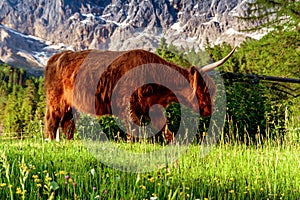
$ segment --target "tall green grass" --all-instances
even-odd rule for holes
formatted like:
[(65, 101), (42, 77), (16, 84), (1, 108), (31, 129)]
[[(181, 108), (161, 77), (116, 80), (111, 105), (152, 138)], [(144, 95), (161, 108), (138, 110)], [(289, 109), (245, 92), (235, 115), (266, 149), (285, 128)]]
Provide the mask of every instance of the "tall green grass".
[[(0, 199), (104, 199), (296, 199), (300, 196), (299, 153), (300, 147), (297, 143), (281, 144), (274, 142), (254, 146), (245, 144), (223, 142), (211, 147), (209, 152), (205, 157), (201, 156), (203, 145), (191, 145), (186, 153), (172, 163), (166, 163), (158, 169), (145, 173), (123, 172), (109, 167), (98, 161), (86, 148), (80, 140), (56, 142), (45, 142), (38, 137), (24, 140), (2, 140), (0, 146), (1, 153), (0, 178)], [(128, 144), (122, 143), (122, 148), (134, 151), (153, 151), (153, 144), (142, 143)]]

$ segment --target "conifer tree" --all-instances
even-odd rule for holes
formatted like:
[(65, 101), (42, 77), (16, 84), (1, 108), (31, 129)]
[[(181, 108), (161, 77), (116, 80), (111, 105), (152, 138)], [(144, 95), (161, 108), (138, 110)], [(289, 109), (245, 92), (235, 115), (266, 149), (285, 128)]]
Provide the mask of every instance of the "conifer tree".
[(38, 80), (38, 85), (37, 98), (37, 102), (35, 114), (35, 120), (38, 121), (43, 121), (43, 118), (45, 114), (46, 100), (46, 96), (44, 86), (44, 80), (41, 76)]
[(289, 27), (294, 28), (300, 32), (300, 0), (256, 0), (248, 3), (249, 7), (247, 15), (244, 19), (255, 21), (263, 21), (263, 27), (273, 27), (281, 29), (284, 27)]
[(22, 124), (19, 118), (20, 110), (20, 98), (17, 98), (21, 96), (17, 85), (13, 85), (12, 93), (9, 94), (8, 97), (4, 112), (5, 119), (4, 122), (4, 132), (7, 133), (20, 133), (22, 130), (21, 124)]
[(35, 86), (32, 80), (30, 79), (26, 80), (26, 82), (27, 87), (24, 90), (23, 100), (21, 104), (20, 119), (20, 120), (22, 123), (22, 131), (24, 131), (26, 133), (30, 133), (31, 129), (31, 125), (33, 122), (34, 116), (34, 112), (36, 108), (36, 97)]

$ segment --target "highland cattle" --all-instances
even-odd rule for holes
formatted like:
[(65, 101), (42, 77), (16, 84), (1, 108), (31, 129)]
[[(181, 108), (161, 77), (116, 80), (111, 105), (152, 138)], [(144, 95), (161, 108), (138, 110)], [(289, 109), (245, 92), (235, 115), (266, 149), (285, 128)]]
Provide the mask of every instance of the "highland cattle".
[[(153, 53), (139, 49), (121, 52), (111, 51), (86, 50), (77, 52), (70, 51), (66, 51), (53, 55), (48, 61), (45, 71), (45, 86), (47, 99), (46, 106), (45, 125), (44, 136), (52, 140), (54, 139), (57, 129), (61, 126), (67, 139), (72, 139), (75, 131), (74, 110), (96, 116), (110, 115), (113, 114), (125, 120), (128, 135), (131, 135), (130, 124), (140, 125), (142, 118), (149, 119), (154, 127), (158, 128), (161, 132), (165, 127), (165, 121), (161, 112), (157, 110), (157, 117), (151, 118), (151, 108), (156, 105), (166, 108), (171, 103), (181, 103), (204, 116), (210, 116), (213, 111), (213, 100), (216, 88), (212, 80), (207, 72), (226, 62), (233, 53), (235, 48), (225, 57), (221, 60), (198, 69), (193, 66), (188, 69), (183, 68), (165, 60)], [(166, 131), (170, 134), (166, 137), (168, 141), (173, 140), (170, 131)]]

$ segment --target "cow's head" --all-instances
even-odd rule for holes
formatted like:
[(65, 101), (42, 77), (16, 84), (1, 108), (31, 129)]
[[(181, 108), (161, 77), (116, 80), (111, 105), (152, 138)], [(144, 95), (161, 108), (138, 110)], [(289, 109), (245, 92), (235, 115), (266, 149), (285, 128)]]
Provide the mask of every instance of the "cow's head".
[[(187, 97), (189, 102), (191, 102), (190, 106), (195, 112), (199, 112), (200, 111), (201, 116), (210, 116), (212, 112), (213, 108), (213, 98), (215, 94), (216, 90), (215, 86), (213, 82), (210, 77), (206, 74), (205, 73), (201, 74), (197, 68), (193, 66), (189, 70), (189, 79), (190, 85), (192, 89), (192, 94), (190, 93), (185, 96)], [(197, 99), (193, 101), (193, 98)]]
[(193, 89), (193, 92), (189, 97), (190, 100), (195, 97), (197, 98), (197, 105), (192, 103), (192, 107), (195, 112), (199, 109), (201, 117), (202, 116), (209, 116), (212, 114), (213, 110), (213, 99), (216, 93), (216, 87), (213, 81), (210, 77), (207, 72), (208, 72), (221, 65), (229, 59), (230, 57), (234, 52), (236, 48), (234, 48), (227, 56), (220, 60), (214, 63), (210, 64), (207, 65), (199, 69), (199, 70), (195, 67), (194, 66), (189, 69), (189, 80), (190, 84)]

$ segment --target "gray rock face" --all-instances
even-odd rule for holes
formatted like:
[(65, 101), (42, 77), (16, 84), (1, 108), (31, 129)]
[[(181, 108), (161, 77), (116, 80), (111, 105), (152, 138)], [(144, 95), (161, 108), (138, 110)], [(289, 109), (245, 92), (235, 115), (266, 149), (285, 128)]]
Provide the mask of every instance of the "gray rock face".
[(43, 73), (43, 68), (40, 67), (46, 64), (48, 58), (60, 50), (64, 50), (68, 47), (62, 46), (52, 45), (48, 42), (32, 36), (21, 34), (8, 28), (4, 26), (0, 25), (0, 59), (7, 63), (18, 67), (27, 69), (28, 72), (35, 75), (39, 75)]
[[(16, 48), (20, 49), (24, 48), (22, 52), (40, 51), (44, 51), (45, 45), (52, 44), (63, 44), (77, 50), (92, 48), (103, 49), (121, 50), (135, 48), (142, 48), (152, 50), (157, 47), (160, 38), (164, 36), (168, 42), (181, 46), (193, 46), (197, 48), (205, 46), (208, 42), (212, 44), (217, 44), (224, 41), (236, 45), (243, 41), (247, 35), (238, 31), (244, 29), (250, 26), (256, 26), (256, 24), (250, 24), (239, 20), (236, 16), (242, 16), (247, 7), (246, 0), (134, 0), (57, 0), (53, 1), (45, 0), (2, 0), (0, 3), (0, 24), (22, 34), (36, 36), (48, 42), (41, 44), (30, 45), (33, 49), (29, 50), (26, 42), (22, 42), (22, 38), (15, 35), (10, 38), (18, 41), (10, 42), (8, 38), (3, 39), (3, 34), (9, 35), (12, 33), (6, 29), (0, 27), (1, 34), (0, 38), (2, 43), (1, 58), (7, 56), (9, 51), (15, 51)], [(38, 63), (42, 66), (45, 63)]]

